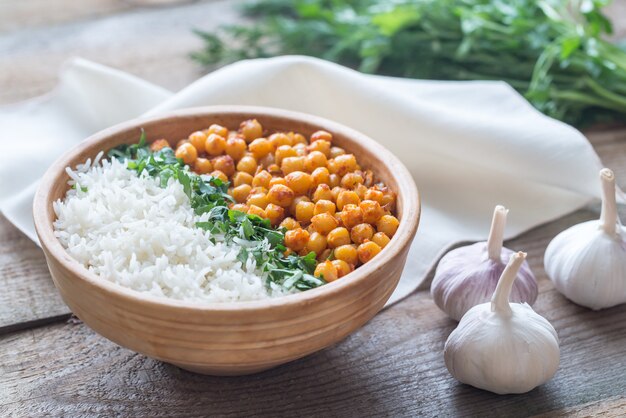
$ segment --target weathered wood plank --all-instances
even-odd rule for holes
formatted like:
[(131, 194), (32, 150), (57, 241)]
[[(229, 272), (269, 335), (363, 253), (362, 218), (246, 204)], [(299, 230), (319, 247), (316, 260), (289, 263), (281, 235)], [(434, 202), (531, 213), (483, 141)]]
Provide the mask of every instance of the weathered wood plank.
[[(189, 59), (189, 53), (202, 47), (200, 39), (192, 33), (190, 29), (213, 27), (216, 22), (227, 24), (240, 19), (235, 10), (236, 1), (199, 1), (174, 8), (144, 8), (86, 21), (72, 21), (62, 25), (20, 29), (12, 31), (0, 36), (0, 95), (0, 104), (9, 103), (43, 94), (51, 90), (57, 82), (57, 76), (64, 62), (75, 55), (135, 74), (149, 81), (173, 90), (178, 90), (202, 75), (205, 71)], [(63, 1), (69, 4), (90, 3)], [(8, 19), (0, 13), (0, 21)]]
[(436, 308), (427, 292), (420, 292), (380, 314), (362, 329), (337, 345), (301, 360), (258, 375), (235, 378), (217, 378), (195, 375), (120, 348), (92, 332), (84, 325), (59, 324), (12, 334), (0, 337), (0, 387), (7, 388), (0, 396), (0, 412), (5, 414), (38, 415), (123, 414), (158, 416), (192, 416), (203, 414), (214, 416), (268, 416), (289, 415), (312, 416), (457, 416), (520, 416), (561, 411), (576, 411), (580, 405), (589, 414), (610, 410), (601, 401), (608, 399), (621, 409), (626, 391), (626, 328), (622, 325), (626, 319), (626, 306), (594, 312), (575, 306), (554, 291), (546, 278), (540, 274), (541, 293), (535, 307), (556, 326), (562, 343), (561, 366), (554, 379), (542, 387), (520, 396), (498, 396), (460, 384), (450, 377), (444, 366), (442, 352), (443, 343), (455, 324)]
[(0, 0), (0, 33), (15, 30), (60, 24), (72, 21), (87, 20), (130, 9), (132, 6), (130, 2), (118, 0), (91, 0), (87, 2), (83, 1), (59, 0), (30, 0), (26, 1)]
[(4, 289), (0, 294), (0, 334), (48, 320), (69, 316), (69, 310), (62, 301), (52, 282), (42, 251), (11, 224), (0, 213), (0, 288)]

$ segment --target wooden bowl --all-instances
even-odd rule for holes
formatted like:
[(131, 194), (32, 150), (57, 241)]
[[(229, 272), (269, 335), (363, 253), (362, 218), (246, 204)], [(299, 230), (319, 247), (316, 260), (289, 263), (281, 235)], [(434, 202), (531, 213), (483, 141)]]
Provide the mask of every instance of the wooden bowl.
[[(240, 375), (254, 373), (300, 358), (339, 341), (371, 319), (384, 305), (396, 287), (405, 263), (408, 251), (419, 222), (420, 204), (417, 189), (409, 172), (399, 160), (381, 145), (361, 133), (331, 121), (309, 115), (268, 108), (236, 106), (218, 106), (184, 110), (157, 117), (130, 121), (102, 131), (90, 137), (56, 161), (43, 177), (34, 201), (34, 218), (36, 229), (54, 282), (65, 302), (80, 319), (101, 335), (124, 347), (195, 372), (216, 375)], [(263, 301), (216, 303), (202, 305), (167, 299), (141, 293), (100, 278), (70, 256), (55, 237), (52, 223), (56, 218), (51, 204), (65, 195), (69, 178), (65, 171), (66, 166), (73, 167), (98, 153), (124, 143), (136, 143), (143, 127), (149, 141), (164, 137), (175, 141), (215, 122), (235, 130), (241, 121), (256, 117), (266, 130), (297, 131), (307, 136), (321, 128), (334, 134), (334, 143), (355, 154), (362, 167), (373, 169), (377, 177), (398, 193), (397, 209), (400, 220), (399, 229), (389, 244), (371, 261), (339, 280), (309, 291)]]

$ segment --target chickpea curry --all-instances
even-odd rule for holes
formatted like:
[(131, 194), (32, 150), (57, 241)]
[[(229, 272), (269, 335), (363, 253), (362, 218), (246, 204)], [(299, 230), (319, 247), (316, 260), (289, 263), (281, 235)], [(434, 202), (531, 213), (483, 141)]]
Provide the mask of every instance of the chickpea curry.
[[(177, 142), (172, 151), (170, 142), (166, 139), (158, 139), (145, 147), (155, 161), (164, 166), (170, 159), (187, 167), (202, 180), (192, 179), (189, 183), (198, 190), (214, 187), (224, 192), (223, 205), (230, 214), (221, 216), (222, 223), (230, 221), (240, 224), (250, 221), (255, 228), (273, 231), (279, 235), (272, 250), (280, 253), (278, 257), (300, 266), (307, 265), (313, 276), (326, 282), (337, 280), (372, 259), (390, 242), (400, 224), (395, 214), (396, 194), (377, 179), (372, 171), (361, 166), (354, 155), (333, 143), (333, 134), (322, 130), (315, 131), (309, 138), (294, 132), (267, 132), (256, 119), (242, 121), (237, 131), (214, 124)], [(135, 153), (127, 147), (118, 152), (127, 158), (134, 159), (133, 167), (140, 167)], [(275, 270), (279, 271), (286, 265), (281, 261)], [(299, 288), (316, 287), (310, 283)], [(167, 157), (166, 150), (174, 155)], [(200, 225), (210, 229), (214, 226)]]

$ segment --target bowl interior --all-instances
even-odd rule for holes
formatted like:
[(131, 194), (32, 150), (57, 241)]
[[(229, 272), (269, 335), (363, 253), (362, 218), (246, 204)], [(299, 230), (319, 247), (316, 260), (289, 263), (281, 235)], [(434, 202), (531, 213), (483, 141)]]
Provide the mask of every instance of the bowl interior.
[(236, 106), (220, 106), (188, 109), (163, 116), (136, 120), (121, 124), (95, 134), (64, 155), (52, 165), (42, 181), (34, 202), (34, 213), (35, 225), (42, 244), (49, 254), (86, 280), (93, 281), (105, 290), (124, 293), (128, 298), (148, 300), (153, 303), (178, 306), (189, 306), (189, 303), (165, 299), (143, 294), (99, 278), (72, 259), (54, 236), (52, 224), (56, 217), (52, 207), (53, 202), (64, 197), (67, 190), (69, 177), (65, 171), (65, 167), (73, 167), (98, 154), (118, 145), (136, 143), (143, 129), (149, 142), (161, 138), (167, 138), (173, 146), (179, 139), (185, 138), (191, 133), (216, 123), (235, 130), (244, 119), (256, 118), (262, 125), (265, 132), (292, 131), (301, 133), (307, 137), (316, 130), (323, 129), (333, 133), (333, 144), (341, 147), (354, 154), (362, 167), (373, 170), (376, 179), (383, 182), (397, 193), (397, 215), (400, 221), (398, 231), (391, 241), (379, 255), (342, 279), (305, 292), (262, 301), (213, 303), (194, 306), (202, 309), (241, 310), (275, 306), (315, 299), (335, 289), (352, 286), (355, 282), (365, 279), (386, 263), (393, 259), (395, 253), (409, 245), (417, 228), (420, 212), (419, 198), (415, 184), (409, 172), (397, 158), (381, 145), (361, 133), (334, 122), (314, 116), (276, 109)]

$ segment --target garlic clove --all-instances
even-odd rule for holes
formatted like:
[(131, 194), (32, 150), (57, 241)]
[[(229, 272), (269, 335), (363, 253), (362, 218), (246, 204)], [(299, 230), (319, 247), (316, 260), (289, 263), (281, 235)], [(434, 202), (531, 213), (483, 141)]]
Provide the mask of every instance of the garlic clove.
[(621, 225), (617, 213), (615, 178), (612, 171), (606, 168), (600, 171), (603, 195), (601, 216), (599, 220), (585, 222), (574, 226), (562, 232), (553, 239), (548, 246), (544, 258), (545, 270), (559, 292), (575, 303), (595, 310), (612, 307), (626, 302), (626, 229)]
[(535, 313), (528, 304), (509, 303), (508, 298), (519, 270), (524, 263), (526, 254), (520, 252), (512, 256), (500, 279), (490, 302), (477, 305), (468, 311), (461, 320), (458, 327), (450, 334), (444, 349), (444, 358), (446, 366), (452, 375), (463, 383), (499, 394), (524, 393), (549, 380), (555, 373), (558, 368), (560, 357), (557, 333), (546, 319)]
[[(447, 253), (439, 262), (431, 288), (431, 295), (437, 306), (452, 318), (458, 321), (470, 309), (475, 305), (489, 301), (508, 260), (514, 252), (507, 248), (503, 247), (503, 238), (508, 210), (501, 206), (497, 206), (494, 210), (493, 219), (488, 241), (460, 247)], [(526, 302), (533, 305), (537, 297), (538, 291), (536, 280), (527, 262), (523, 261), (511, 293), (511, 300), (515, 302)]]

